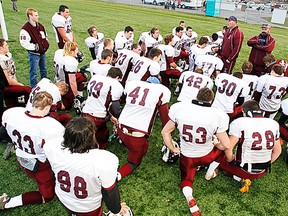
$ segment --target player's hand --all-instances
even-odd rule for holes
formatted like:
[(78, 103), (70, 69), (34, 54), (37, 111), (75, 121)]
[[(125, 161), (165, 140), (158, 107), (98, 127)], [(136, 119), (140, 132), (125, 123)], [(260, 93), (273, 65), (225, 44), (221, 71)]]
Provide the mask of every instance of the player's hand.
[(120, 214), (123, 215), (127, 213), (129, 208), (126, 204), (125, 202), (121, 202), (121, 207)]
[(227, 58), (226, 63), (230, 64), (230, 62)]
[[(175, 148), (175, 147), (172, 149), (171, 150), (173, 153), (180, 154), (181, 150), (180, 152), (180, 148)], [(173, 146), (174, 146), (174, 145), (173, 144)]]
[(235, 156), (233, 153), (232, 155), (227, 157), (227, 154), (226, 157), (227, 162), (230, 162), (234, 160)]
[(111, 116), (110, 120), (114, 125), (118, 125), (119, 123), (117, 118), (113, 116)]

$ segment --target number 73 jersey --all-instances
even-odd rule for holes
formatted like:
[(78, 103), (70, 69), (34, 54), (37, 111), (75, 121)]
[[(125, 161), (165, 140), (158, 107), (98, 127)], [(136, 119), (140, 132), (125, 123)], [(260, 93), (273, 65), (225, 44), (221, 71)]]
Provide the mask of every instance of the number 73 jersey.
[(126, 103), (119, 118), (119, 123), (133, 128), (144, 133), (149, 134), (151, 130), (155, 115), (158, 107), (169, 102), (171, 96), (171, 92), (168, 88), (161, 84), (154, 84), (142, 81), (132, 81), (128, 82), (127, 81), (124, 91), (126, 95)]

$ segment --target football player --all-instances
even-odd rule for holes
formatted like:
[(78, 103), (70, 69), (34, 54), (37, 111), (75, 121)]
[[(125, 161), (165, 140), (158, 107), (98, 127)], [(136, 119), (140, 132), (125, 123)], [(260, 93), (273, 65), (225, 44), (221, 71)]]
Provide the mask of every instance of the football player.
[(195, 61), (198, 55), (205, 55), (206, 53), (212, 51), (208, 49), (207, 50), (206, 46), (208, 42), (208, 41), (207, 37), (202, 37), (199, 39), (199, 43), (197, 44), (192, 45), (191, 50), (190, 48), (189, 59), (189, 69), (190, 71), (194, 71), (195, 67)]
[(231, 147), (228, 151), (233, 155), (233, 149), (237, 146), (236, 155), (234, 160), (230, 162), (226, 160), (225, 156), (223, 155), (217, 158), (216, 162), (212, 163), (208, 169), (205, 178), (208, 180), (215, 176), (214, 173), (219, 162), (220, 164), (219, 168), (227, 173), (228, 177), (233, 175), (234, 179), (241, 182), (240, 189), (240, 193), (248, 192), (251, 183), (250, 179), (253, 179), (261, 177), (271, 168), (271, 164), (280, 156), (282, 150), (279, 139), (279, 124), (275, 121), (271, 119), (263, 117), (263, 113), (260, 108), (258, 102), (251, 100), (246, 102), (242, 105), (243, 111), (243, 117), (237, 119), (232, 122), (229, 130)]
[(157, 77), (160, 72), (160, 67), (159, 63), (158, 63), (161, 57), (162, 53), (162, 52), (160, 49), (156, 48), (152, 48), (149, 52), (148, 57), (139, 57), (133, 67), (131, 71), (128, 75), (127, 82), (133, 80), (139, 80), (146, 81), (150, 76), (154, 76)]
[(97, 129), (96, 136), (99, 143), (99, 149), (106, 149), (108, 143), (109, 133), (108, 128), (106, 124), (106, 120), (111, 120), (114, 124), (118, 124), (117, 118), (119, 117), (121, 109), (120, 108), (120, 98), (123, 93), (123, 88), (119, 81), (120, 81), (122, 77), (122, 73), (120, 69), (115, 67), (111, 67), (108, 72), (107, 76), (105, 76), (98, 74), (93, 75), (90, 80), (87, 87), (88, 93), (88, 97), (82, 111), (82, 116), (90, 118), (94, 123)]
[(170, 78), (177, 79), (180, 77), (182, 70), (182, 69), (178, 67), (174, 59), (174, 49), (172, 45), (174, 44), (174, 36), (171, 34), (167, 35), (165, 35), (164, 40), (165, 44), (162, 44), (157, 47), (159, 49), (162, 51), (162, 54), (159, 62), (160, 66), (160, 73), (162, 80), (162, 84), (167, 87), (169, 88), (170, 80), (169, 81)]
[(236, 72), (232, 75), (224, 73), (220, 73), (216, 78), (215, 80), (215, 84), (217, 88), (215, 98), (211, 106), (222, 110), (230, 116), (230, 119), (233, 119), (239, 115), (241, 115), (242, 108), (241, 107), (242, 103), (244, 102), (244, 98), (249, 94), (249, 88), (247, 84), (242, 79), (243, 76), (241, 72)]
[(244, 61), (242, 65), (242, 71), (243, 75), (242, 80), (247, 83), (248, 87), (250, 88), (249, 93), (245, 98), (244, 101), (247, 101), (252, 99), (252, 95), (253, 95), (258, 83), (259, 77), (256, 75), (252, 75), (251, 73), (253, 68), (253, 64), (251, 62), (247, 61)]
[(108, 70), (113, 66), (111, 65), (113, 58), (113, 51), (109, 49), (104, 49), (101, 54), (101, 60), (96, 59), (91, 61), (90, 64), (90, 70), (91, 76), (96, 75), (94, 74), (104, 75), (102, 76), (107, 76)]
[(276, 64), (276, 59), (274, 55), (272, 54), (267, 54), (263, 59), (263, 61), (265, 65), (265, 73), (263, 74), (270, 74), (273, 66)]
[[(162, 130), (162, 134), (165, 145), (174, 153), (180, 153), (180, 162), (181, 180), (180, 187), (188, 203), (192, 216), (201, 215), (199, 208), (193, 195), (193, 182), (198, 166), (209, 165), (214, 160), (221, 155), (221, 150), (225, 150), (228, 162), (233, 159), (233, 154), (229, 151), (230, 147), (230, 142), (226, 130), (228, 129), (229, 117), (221, 110), (211, 107), (211, 103), (213, 99), (214, 95), (213, 91), (206, 87), (199, 90), (196, 100), (192, 100), (192, 102), (179, 102), (171, 106), (169, 112), (169, 117), (170, 119)], [(180, 134), (180, 148), (176, 148), (172, 143), (172, 138), (171, 133), (177, 128)], [(214, 144), (212, 140), (214, 134), (220, 141), (220, 143)]]
[(172, 30), (172, 34), (175, 35), (176, 33), (176, 28), (178, 27), (182, 27), (184, 30), (184, 34), (185, 32), (185, 24), (186, 24), (184, 20), (182, 20), (179, 22), (179, 26), (173, 28)]
[(56, 37), (56, 41), (58, 44), (59, 49), (63, 49), (65, 42), (69, 41), (70, 42), (75, 42), (75, 39), (74, 34), (72, 30), (72, 19), (69, 14), (69, 8), (65, 5), (60, 5), (59, 7), (59, 11), (54, 14), (52, 18), (52, 26), (54, 30)]
[(107, 207), (112, 213), (119, 215), (125, 214), (128, 210), (126, 203), (120, 203), (120, 196), (116, 180), (117, 170), (119, 162), (118, 158), (113, 154), (107, 151), (98, 149), (98, 144), (95, 135), (96, 128), (91, 120), (82, 117), (78, 117), (71, 120), (66, 127), (64, 136), (55, 138), (44, 145), (44, 150), (47, 157), (51, 164), (52, 169), (55, 174), (56, 182), (55, 192), (60, 201), (68, 211), (70, 215), (102, 215), (102, 202), (103, 200)]
[(186, 34), (185, 32), (182, 36), (182, 38), (184, 41), (183, 47), (186, 52), (189, 53), (192, 45), (195, 44), (198, 37), (198, 34), (194, 31), (193, 30), (191, 26), (188, 26), (186, 29)]
[(89, 37), (85, 39), (85, 42), (91, 54), (93, 60), (97, 59), (101, 59), (101, 55), (104, 45), (104, 34), (97, 31), (97, 28), (94, 26), (90, 26), (87, 31), (89, 35)]
[(150, 31), (144, 38), (144, 43), (141, 44), (141, 46), (146, 57), (148, 57), (149, 52), (151, 49), (156, 47), (162, 43), (163, 38), (160, 34), (159, 29), (157, 27), (153, 27)]
[(272, 68), (271, 75), (266, 74), (260, 77), (257, 85), (256, 90), (253, 95), (253, 98), (257, 101), (259, 101), (260, 108), (265, 111), (265, 117), (270, 117), (268, 118), (274, 119), (280, 107), (282, 98), (286, 93), (286, 91), (288, 87), (288, 77), (283, 77), (284, 69), (281, 65), (277, 64), (275, 64)]
[(179, 59), (187, 61), (189, 57), (189, 54), (183, 50), (182, 51), (184, 44), (185, 40), (182, 37), (184, 29), (180, 26), (178, 27), (176, 27), (176, 32), (173, 39), (174, 39), (174, 45), (173, 43), (174, 53), (174, 59), (176, 63)]
[(36, 181), (38, 190), (29, 192), (13, 197), (9, 197), (4, 193), (0, 198), (0, 202), (1, 210), (31, 204), (43, 204), (52, 200), (55, 195), (55, 183), (51, 168), (43, 149), (43, 145), (51, 139), (63, 137), (64, 131), (64, 127), (59, 122), (52, 118), (46, 116), (48, 113), (52, 104), (53, 100), (52, 96), (46, 92), (38, 92), (33, 99), (32, 108), (30, 112), (21, 107), (10, 108), (4, 112), (2, 120), (2, 125), (4, 125), (13, 143), (16, 147), (16, 154), (19, 167), (30, 177)]
[(31, 89), (29, 86), (25, 86), (21, 83), (17, 81), (16, 74), (16, 68), (14, 60), (11, 53), (9, 51), (9, 47), (5, 39), (0, 38), (0, 65), (2, 68), (6, 79), (4, 80), (3, 81), (5, 86), (4, 91), (4, 97), (5, 103), (7, 108), (9, 108), (17, 106), (24, 106), (28, 99)]
[(122, 78), (121, 83), (125, 88), (125, 84), (129, 74), (136, 62), (140, 57), (141, 51), (142, 51), (140, 45), (138, 44), (133, 44), (132, 46), (132, 50), (123, 49), (118, 51), (118, 57), (115, 64), (115, 67), (118, 67), (122, 72)]
[(115, 44), (114, 51), (117, 52), (122, 49), (130, 49), (131, 51), (131, 47), (133, 43), (134, 35), (134, 29), (130, 26), (126, 26), (128, 27), (125, 27), (124, 31), (121, 31), (116, 34), (115, 40)]
[(128, 162), (119, 169), (118, 180), (132, 173), (140, 164), (148, 149), (149, 142), (148, 140), (157, 111), (158, 109), (163, 127), (168, 120), (168, 105), (171, 95), (170, 89), (160, 84), (160, 81), (155, 77), (149, 77), (146, 82), (135, 80), (126, 83), (124, 92), (126, 95), (126, 103), (119, 117), (118, 135), (128, 149)]
[[(287, 128), (286, 123), (288, 119), (288, 99), (283, 99), (285, 100), (282, 100), (281, 104), (282, 112), (278, 120), (278, 121), (280, 128), (280, 135), (287, 143), (288, 141), (288, 126)], [(287, 163), (288, 161), (288, 156), (287, 158)]]
[(65, 126), (72, 118), (70, 114), (68, 113), (59, 113), (57, 112), (65, 109), (65, 105), (61, 102), (62, 98), (62, 96), (66, 94), (67, 93), (69, 88), (68, 86), (69, 85), (64, 82), (59, 82), (55, 84), (50, 81), (49, 79), (45, 78), (44, 78), (39, 82), (38, 82), (36, 86), (32, 89), (32, 91), (29, 96), (29, 99), (26, 105), (26, 109), (31, 112), (32, 107), (32, 103), (34, 98), (38, 91), (39, 92), (45, 91), (47, 92), (52, 96), (53, 100), (49, 114), (50, 117), (54, 118), (58, 121)]
[(185, 102), (190, 102), (195, 99), (197, 95), (199, 90), (204, 87), (209, 87), (207, 88), (212, 89), (214, 85), (212, 79), (207, 76), (203, 75), (203, 70), (196, 69), (195, 72), (190, 71), (186, 71), (182, 73), (179, 79), (179, 89), (180, 93), (178, 98), (177, 100), (182, 102), (187, 101)]

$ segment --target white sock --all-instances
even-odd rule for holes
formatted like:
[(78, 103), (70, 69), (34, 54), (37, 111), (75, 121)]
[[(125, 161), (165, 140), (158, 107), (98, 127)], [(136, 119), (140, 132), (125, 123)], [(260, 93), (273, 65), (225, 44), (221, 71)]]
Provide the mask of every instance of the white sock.
[(23, 204), (22, 199), (22, 195), (17, 195), (19, 196), (13, 197), (11, 198), (10, 201), (5, 204), (5, 209), (12, 208), (20, 206), (24, 205)]
[(83, 91), (77, 91), (79, 96), (83, 97)]
[(235, 180), (240, 182), (242, 179), (239, 177), (235, 175), (233, 175), (233, 177)]
[(219, 166), (220, 163), (219, 163), (215, 161), (213, 161), (209, 166), (207, 170), (207, 173), (213, 173), (215, 169)]
[(187, 201), (188, 201), (189, 196), (190, 197), (193, 197), (192, 192), (193, 194), (193, 189), (191, 187), (187, 186), (186, 186), (182, 188), (182, 191)]

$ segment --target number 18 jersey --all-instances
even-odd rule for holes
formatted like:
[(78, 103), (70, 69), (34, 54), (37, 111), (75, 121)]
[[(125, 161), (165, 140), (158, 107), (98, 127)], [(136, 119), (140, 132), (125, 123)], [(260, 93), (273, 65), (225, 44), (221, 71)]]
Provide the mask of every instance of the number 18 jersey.
[(168, 103), (171, 97), (171, 93), (169, 89), (163, 85), (159, 84), (155, 84), (149, 83), (142, 81), (132, 81), (128, 82), (127, 81), (124, 91), (126, 95), (126, 103), (119, 118), (119, 123), (130, 127), (138, 130), (146, 134), (150, 133), (155, 115), (159, 106)]

